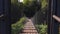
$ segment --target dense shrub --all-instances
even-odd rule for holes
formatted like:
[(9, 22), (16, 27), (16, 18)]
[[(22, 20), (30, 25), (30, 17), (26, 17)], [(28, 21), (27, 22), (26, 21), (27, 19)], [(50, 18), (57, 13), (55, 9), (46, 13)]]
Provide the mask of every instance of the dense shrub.
[(47, 34), (47, 25), (46, 25), (40, 24), (42, 25), (36, 25), (36, 26), (38, 30), (39, 34)]
[(24, 25), (25, 17), (22, 18), (17, 22), (16, 23), (11, 25), (12, 29), (11, 34), (18, 34), (19, 31), (20, 33), (20, 31), (23, 27)]

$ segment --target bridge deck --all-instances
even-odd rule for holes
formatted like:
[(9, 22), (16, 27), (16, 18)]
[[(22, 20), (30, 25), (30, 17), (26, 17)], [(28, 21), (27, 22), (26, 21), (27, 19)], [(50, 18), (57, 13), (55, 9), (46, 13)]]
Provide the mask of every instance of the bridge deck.
[(30, 20), (32, 19), (28, 19), (28, 23), (27, 21), (22, 31), (23, 32), (18, 34), (38, 34), (38, 33), (32, 21)]

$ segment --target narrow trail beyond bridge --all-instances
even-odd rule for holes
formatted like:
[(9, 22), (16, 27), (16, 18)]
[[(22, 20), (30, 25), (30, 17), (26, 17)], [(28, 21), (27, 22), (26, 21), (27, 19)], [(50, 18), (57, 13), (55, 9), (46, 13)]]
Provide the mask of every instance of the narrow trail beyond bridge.
[(27, 19), (29, 20), (26, 22), (22, 31), (23, 32), (18, 34), (38, 34), (38, 33), (31, 19)]

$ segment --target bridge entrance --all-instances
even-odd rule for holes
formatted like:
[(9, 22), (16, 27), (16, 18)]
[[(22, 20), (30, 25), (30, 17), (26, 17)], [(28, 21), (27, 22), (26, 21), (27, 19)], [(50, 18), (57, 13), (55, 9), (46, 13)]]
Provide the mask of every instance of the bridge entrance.
[[(60, 16), (59, 14), (60, 14), (60, 9), (59, 8), (60, 8), (60, 3), (59, 0), (38, 0), (38, 1), (37, 0), (27, 0), (25, 1), (25, 0), (23, 1), (23, 3), (22, 2), (18, 2), (17, 0), (10, 0), (10, 1), (9, 0), (2, 0), (0, 1), (1, 5), (0, 5), (1, 6), (0, 9), (2, 10), (0, 12), (1, 14), (0, 14), (0, 34), (11, 34), (12, 33), (12, 34), (59, 34), (60, 31), (60, 26), (59, 26), (60, 25), (59, 22), (56, 21), (55, 19), (52, 18), (53, 15), (57, 15), (57, 16)], [(11, 8), (11, 11), (10, 11), (10, 8)], [(28, 19), (25, 18), (28, 17)], [(12, 4), (10, 5), (10, 4)], [(1, 15), (3, 15), (1, 16)], [(11, 28), (13, 28), (11, 29)], [(11, 1), (11, 2), (10, 1)], [(11, 7), (10, 7), (11, 6)], [(29, 11), (29, 12), (28, 11)], [(4, 33), (3, 33), (4, 32)]]

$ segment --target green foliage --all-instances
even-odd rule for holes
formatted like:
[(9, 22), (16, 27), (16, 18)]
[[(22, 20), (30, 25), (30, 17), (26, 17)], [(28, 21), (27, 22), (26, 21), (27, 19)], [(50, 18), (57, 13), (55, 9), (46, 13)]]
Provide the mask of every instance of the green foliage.
[(12, 29), (12, 33), (10, 34), (18, 34), (19, 31), (23, 28), (24, 24), (23, 22), (25, 21), (25, 17), (22, 18), (17, 22), (16, 23), (11, 25)]
[(40, 24), (42, 25), (36, 25), (36, 26), (38, 30), (39, 34), (46, 34), (47, 32), (47, 25)]
[(41, 0), (42, 5), (42, 9), (43, 8), (47, 7), (48, 3), (47, 0)]
[(23, 4), (28, 5), (29, 1), (30, 0), (23, 0)]
[(18, 0), (11, 0), (11, 3), (16, 4), (18, 3)]
[(36, 2), (36, 0), (23, 0), (23, 4), (25, 5), (29, 5), (28, 6), (32, 4), (34, 2)]

